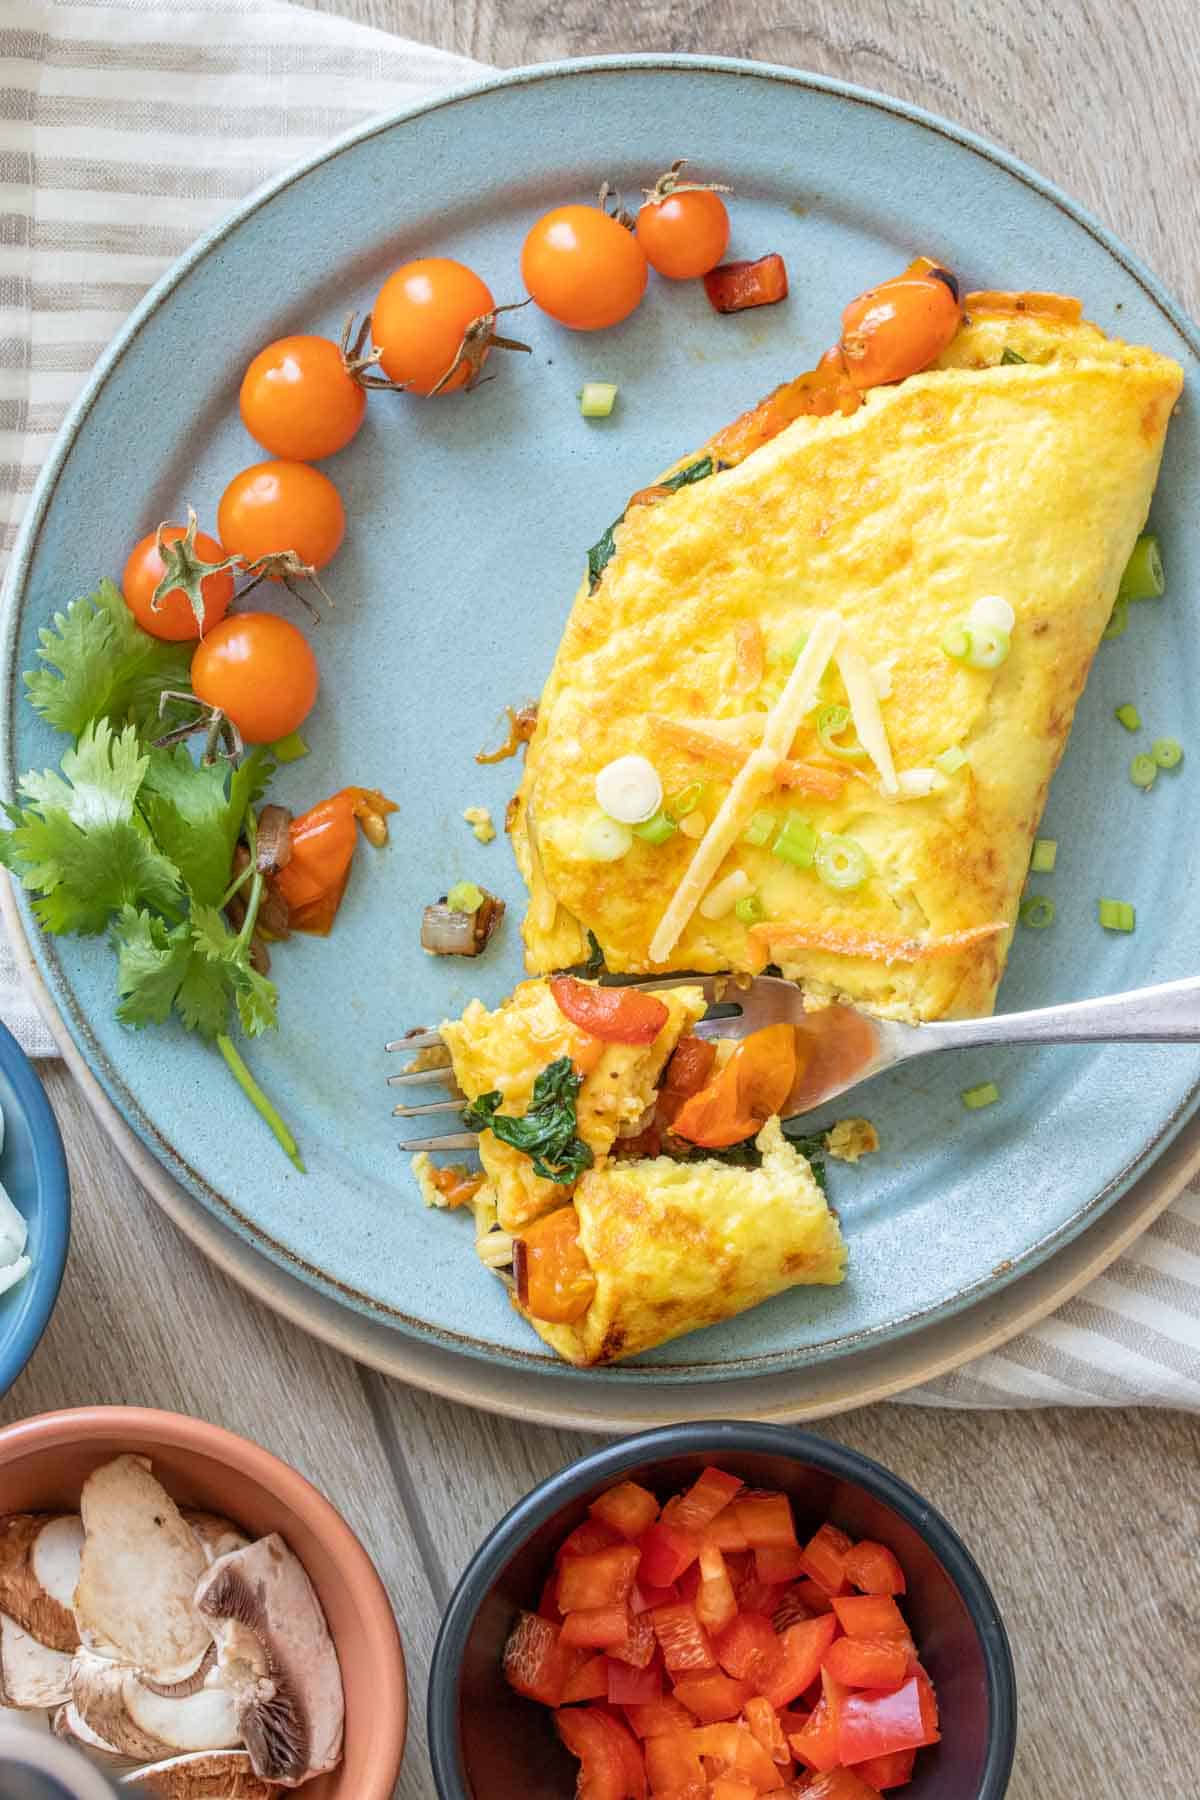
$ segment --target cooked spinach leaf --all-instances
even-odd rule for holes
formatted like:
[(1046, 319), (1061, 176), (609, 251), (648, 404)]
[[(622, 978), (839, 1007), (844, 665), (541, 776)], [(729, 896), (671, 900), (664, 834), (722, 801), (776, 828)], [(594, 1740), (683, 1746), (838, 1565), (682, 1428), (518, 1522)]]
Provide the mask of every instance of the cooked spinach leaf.
[[(595, 593), (603, 570), (615, 552), (614, 532), (626, 516), (624, 512), (609, 526), (598, 541), (588, 550), (589, 593)], [(710, 457), (704, 457), (669, 476), (660, 484), (674, 492), (710, 476), (728, 466)]]
[(1000, 361), (1001, 366), (1010, 365), (1025, 365), (1028, 360), (1011, 348), (1006, 346), (1003, 351)]
[[(717, 1161), (736, 1167), (759, 1168), (763, 1159), (753, 1137), (734, 1145), (723, 1148), (694, 1147), (681, 1156), (678, 1147), (684, 1140), (673, 1139), (670, 1153), (679, 1160), (694, 1161)], [(824, 1134), (793, 1134), (784, 1129), (785, 1138), (809, 1163), (814, 1179), (823, 1192), (827, 1193), (826, 1155)]]
[(594, 1161), (592, 1150), (576, 1135), (576, 1098), (583, 1079), (575, 1070), (570, 1057), (564, 1056), (551, 1063), (535, 1080), (530, 1108), (520, 1118), (497, 1112), (504, 1096), (497, 1090), (482, 1095), (463, 1110), (464, 1124), (478, 1130), (489, 1129), (503, 1142), (531, 1157), (535, 1174), (557, 1183), (573, 1183)]

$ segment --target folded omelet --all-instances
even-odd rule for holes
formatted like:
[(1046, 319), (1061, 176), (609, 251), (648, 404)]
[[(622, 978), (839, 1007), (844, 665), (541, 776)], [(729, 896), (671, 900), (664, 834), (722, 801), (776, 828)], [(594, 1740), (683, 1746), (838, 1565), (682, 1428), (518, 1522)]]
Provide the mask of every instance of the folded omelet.
[(734, 1316), (795, 1285), (835, 1285), (843, 1280), (846, 1254), (839, 1227), (805, 1159), (784, 1138), (778, 1118), (771, 1119), (755, 1140), (762, 1157), (760, 1168), (728, 1166), (711, 1161), (677, 1162), (668, 1157), (608, 1164), (583, 1176), (573, 1196), (580, 1223), (579, 1241), (596, 1280), (595, 1294), (583, 1318), (571, 1324), (546, 1323), (515, 1303), (539, 1335), (565, 1359), (581, 1367), (611, 1363)]
[[(856, 412), (800, 418), (737, 464), (689, 481), (655, 504), (632, 506), (611, 534), (608, 562), (583, 580), (544, 694), (514, 816), (514, 848), (531, 897), (523, 934), (531, 973), (582, 961), (592, 932), (613, 972), (756, 971), (773, 962), (817, 1001), (839, 995), (886, 1016), (915, 1020), (987, 1013), (994, 1001), (1040, 815), (1123, 570), (1147, 515), (1182, 370), (1169, 358), (1115, 341), (1069, 312), (996, 306), (982, 295), (935, 368), (866, 393)], [(594, 857), (597, 773), (631, 753), (649, 759), (667, 797), (687, 793), (692, 826), (657, 842), (638, 836), (612, 861)], [(947, 654), (944, 644), (985, 596), (1007, 604), (1015, 614), (1006, 661), (975, 668)], [(821, 841), (851, 850), (862, 879), (830, 885), (804, 849)], [(854, 724), (839, 736), (816, 729), (823, 707), (842, 707)], [(799, 853), (789, 861), (773, 849), (785, 824)], [(742, 907), (712, 904), (718, 893), (745, 897)]]
[[(443, 1022), (440, 1029), (459, 1088), (471, 1102), (492, 1091), (501, 1093), (500, 1112), (516, 1116), (528, 1113), (538, 1075), (565, 1056), (583, 1078), (575, 1102), (577, 1136), (592, 1152), (594, 1168), (602, 1165), (622, 1129), (634, 1128), (653, 1103), (663, 1069), (684, 1030), (704, 1014), (707, 1005), (700, 987), (667, 989), (658, 996), (667, 1007), (668, 1020), (651, 1044), (635, 1045), (602, 1042), (565, 1018), (545, 981), (530, 980), (519, 985), (505, 1002), (490, 1012), (478, 999), (471, 1002), (459, 1020)], [(529, 1155), (483, 1130), (478, 1149), (501, 1227), (513, 1232), (563, 1203), (569, 1189), (536, 1173)]]

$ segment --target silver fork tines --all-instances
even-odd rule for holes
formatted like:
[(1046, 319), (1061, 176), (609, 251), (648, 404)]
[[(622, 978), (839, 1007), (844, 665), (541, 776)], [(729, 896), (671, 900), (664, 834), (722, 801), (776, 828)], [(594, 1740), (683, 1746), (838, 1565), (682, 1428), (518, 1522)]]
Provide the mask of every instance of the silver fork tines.
[(393, 1109), (393, 1116), (402, 1117), (414, 1117), (451, 1112), (460, 1112), (467, 1103), (463, 1095), (458, 1097), (410, 1106), (403, 1104), (396, 1105)]
[(387, 1052), (414, 1050), (432, 1047), (442, 1042), (440, 1031), (418, 1028), (406, 1034), (400, 1039), (386, 1043), (384, 1047)]
[(421, 1139), (408, 1139), (401, 1142), (398, 1146), (404, 1153), (439, 1150), (468, 1149), (478, 1146), (478, 1134), (464, 1131)]

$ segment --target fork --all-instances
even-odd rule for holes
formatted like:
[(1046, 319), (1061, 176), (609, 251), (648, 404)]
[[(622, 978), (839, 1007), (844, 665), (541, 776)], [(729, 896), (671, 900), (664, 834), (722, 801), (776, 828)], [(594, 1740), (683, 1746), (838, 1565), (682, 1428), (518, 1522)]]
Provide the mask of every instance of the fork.
[[(650, 978), (633, 984), (661, 989), (700, 985), (709, 1008), (692, 1032), (707, 1039), (740, 1039), (768, 1025), (790, 1023), (797, 1029), (799, 1074), (781, 1116), (791, 1118), (811, 1111), (888, 1069), (936, 1052), (993, 1045), (1065, 1045), (1098, 1042), (1200, 1042), (1200, 977), (1051, 1007), (973, 1019), (940, 1021), (915, 1025), (879, 1019), (847, 1004), (806, 1013), (800, 987), (779, 977), (759, 976), (740, 989), (729, 976), (684, 976), (676, 978)], [(467, 1131), (402, 1142), (404, 1151), (466, 1148), (475, 1145), (479, 1134)], [(421, 1105), (396, 1105), (393, 1115), (407, 1118), (460, 1111), (467, 1101), (463, 1095)], [(385, 1046), (388, 1051), (418, 1050), (441, 1043), (438, 1032), (419, 1030)], [(447, 1068), (407, 1072), (388, 1077), (389, 1084), (403, 1086), (439, 1076), (454, 1079)]]

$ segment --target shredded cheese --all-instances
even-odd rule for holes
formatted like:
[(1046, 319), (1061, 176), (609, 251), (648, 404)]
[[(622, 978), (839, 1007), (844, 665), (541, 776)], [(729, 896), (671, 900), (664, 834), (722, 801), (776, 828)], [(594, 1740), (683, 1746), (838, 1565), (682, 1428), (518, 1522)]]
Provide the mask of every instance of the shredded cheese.
[(889, 963), (895, 962), (910, 963), (951, 957), (1009, 928), (1004, 920), (925, 939), (892, 937), (862, 932), (792, 926), (767, 921), (751, 927), (748, 936), (762, 946), (775, 950), (808, 950)]
[(733, 908), (737, 901), (753, 891), (753, 885), (747, 873), (740, 868), (734, 870), (714, 885), (700, 902), (698, 910), (703, 917), (714, 921), (726, 916)]
[(663, 914), (649, 946), (650, 962), (665, 963), (715, 876), (721, 863), (744, 827), (766, 787), (772, 783), (805, 714), (815, 703), (818, 685), (837, 646), (842, 623), (835, 613), (820, 614), (779, 698), (767, 716), (761, 745), (750, 753), (696, 851), (689, 866)]
[[(707, 762), (743, 769), (751, 752), (750, 746), (739, 738), (746, 716), (731, 720), (707, 719), (700, 723), (683, 722), (658, 715), (648, 715), (648, 722), (667, 741)], [(834, 799), (839, 798), (847, 777), (840, 772), (784, 757), (778, 761), (775, 773), (777, 785)], [(770, 714), (753, 715), (756, 735), (761, 735)], [(737, 735), (730, 729), (733, 725), (740, 729)]]
[(895, 796), (899, 790), (892, 754), (881, 714), (878, 695), (869, 665), (858, 651), (843, 641), (838, 647), (836, 654), (837, 666), (846, 690), (854, 724), (859, 739), (879, 774), (884, 795)]

